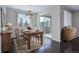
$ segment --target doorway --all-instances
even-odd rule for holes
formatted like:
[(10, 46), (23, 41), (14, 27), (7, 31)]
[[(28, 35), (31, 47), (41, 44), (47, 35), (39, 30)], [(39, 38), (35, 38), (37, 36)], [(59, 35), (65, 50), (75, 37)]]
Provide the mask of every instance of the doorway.
[(40, 21), (39, 25), (40, 23), (40, 28), (42, 28), (44, 32), (44, 37), (51, 38), (51, 29), (52, 27), (51, 16), (40, 16), (40, 20), (39, 23)]

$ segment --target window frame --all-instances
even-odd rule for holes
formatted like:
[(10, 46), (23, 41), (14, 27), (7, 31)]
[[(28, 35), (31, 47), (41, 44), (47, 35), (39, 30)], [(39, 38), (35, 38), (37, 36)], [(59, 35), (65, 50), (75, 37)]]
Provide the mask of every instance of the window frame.
[(51, 27), (52, 23), (51, 22), (51, 16), (41, 15), (43, 16), (39, 16), (41, 17), (39, 18), (44, 17), (44, 25), (42, 26), (40, 24), (40, 19), (39, 21), (39, 25), (40, 27), (45, 27), (45, 23), (45, 19), (48, 18), (50, 18), (50, 22), (49, 22), (50, 24), (51, 25), (47, 26), (46, 27)]
[[(19, 27), (28, 27), (30, 25), (30, 21), (29, 16), (23, 13), (18, 13), (17, 17), (18, 16), (17, 24)], [(24, 22), (22, 26), (20, 26), (19, 20), (20, 21), (22, 21), (18, 19), (20, 19), (19, 16), (19, 15), (23, 15), (26, 16), (27, 25), (24, 25)], [(28, 17), (28, 18), (27, 19), (27, 17)], [(28, 20), (29, 20), (29, 21), (28, 22)]]

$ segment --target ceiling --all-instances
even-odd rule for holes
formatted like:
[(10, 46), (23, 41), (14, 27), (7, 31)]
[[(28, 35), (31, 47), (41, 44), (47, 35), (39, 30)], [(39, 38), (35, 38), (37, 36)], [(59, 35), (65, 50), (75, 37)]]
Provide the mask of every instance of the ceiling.
[[(51, 6), (53, 5), (29, 5), (31, 6), (27, 5), (7, 5), (7, 7), (8, 7), (21, 10), (28, 11), (30, 9), (32, 10), (30, 11), (37, 13), (41, 12), (45, 10)], [(79, 11), (79, 5), (64, 5), (64, 7), (68, 8), (72, 11)]]
[(73, 11), (79, 11), (79, 5), (66, 5), (64, 6), (72, 10)]
[(28, 11), (30, 8), (32, 12), (37, 12), (35, 13), (40, 12), (41, 12), (51, 6), (52, 5), (30, 5), (32, 6), (26, 5), (7, 5), (7, 7), (8, 7), (21, 10)]

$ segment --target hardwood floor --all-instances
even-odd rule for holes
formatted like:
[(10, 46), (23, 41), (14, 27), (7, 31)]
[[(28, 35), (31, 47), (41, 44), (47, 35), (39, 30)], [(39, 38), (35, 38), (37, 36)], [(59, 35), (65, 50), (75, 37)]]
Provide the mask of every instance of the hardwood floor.
[(60, 43), (56, 42), (52, 40), (49, 40), (52, 42), (50, 44), (44, 47), (42, 47), (38, 49), (31, 51), (31, 53), (79, 53), (79, 37), (77, 37), (72, 40), (68, 42), (64, 41)]
[(59, 53), (60, 51), (60, 43), (52, 40), (49, 41), (51, 42), (47, 45), (39, 48), (30, 52), (31, 53)]
[[(40, 48), (34, 50), (29, 52), (30, 53), (79, 53), (79, 37), (76, 38), (71, 41), (67, 42), (65, 42), (65, 41), (60, 43), (53, 40), (49, 39), (50, 41), (48, 45), (40, 47)], [(12, 43), (12, 47), (11, 45), (12, 49), (11, 53), (16, 53), (16, 50), (14, 49), (15, 47), (13, 45), (13, 41)], [(10, 52), (6, 52), (4, 53), (8, 53)]]
[[(60, 51), (60, 43), (52, 40), (51, 39), (47, 39), (49, 40), (49, 44), (41, 47), (32, 51), (28, 52), (31, 53), (59, 53)], [(16, 50), (14, 49), (15, 47), (13, 49), (13, 42), (12, 45), (12, 52), (10, 53), (16, 53)]]
[(79, 37), (77, 37), (72, 40), (68, 42), (63, 42), (62, 41), (61, 46), (60, 49), (61, 47), (61, 52), (64, 53), (79, 53)]

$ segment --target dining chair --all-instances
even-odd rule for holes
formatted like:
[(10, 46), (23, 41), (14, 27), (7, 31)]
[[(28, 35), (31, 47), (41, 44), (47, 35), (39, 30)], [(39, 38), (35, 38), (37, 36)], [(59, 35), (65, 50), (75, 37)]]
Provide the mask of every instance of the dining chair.
[(29, 42), (28, 41), (27, 37), (23, 36), (24, 35), (19, 35), (19, 33), (20, 33), (18, 29), (15, 29), (16, 42), (18, 50), (20, 50), (20, 53), (22, 49), (25, 49), (25, 45)]
[(36, 42), (39, 44), (41, 44), (41, 35), (37, 35), (35, 36), (36, 38)]

